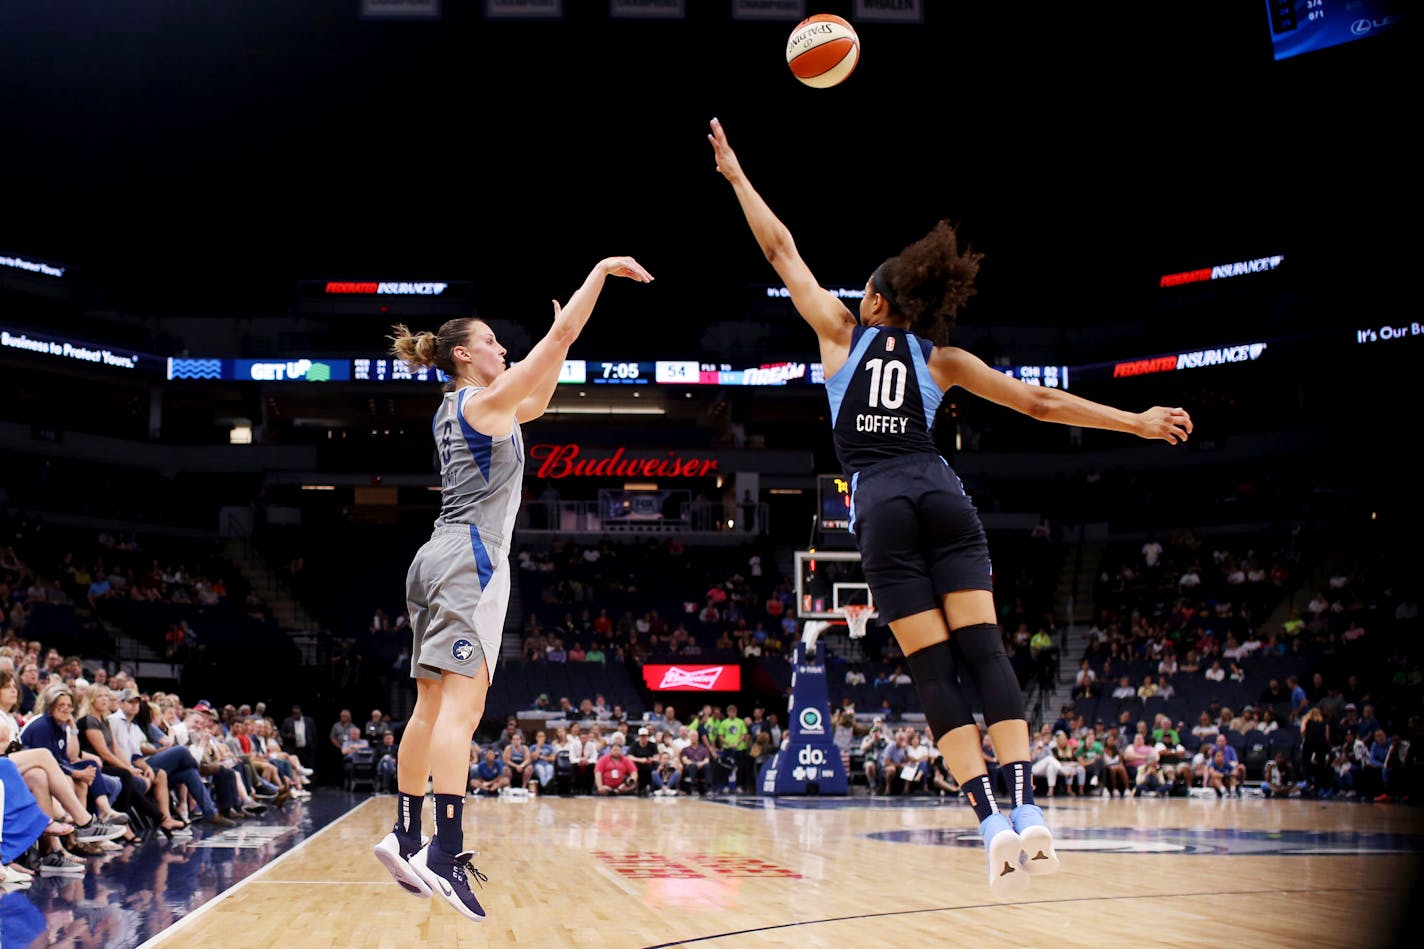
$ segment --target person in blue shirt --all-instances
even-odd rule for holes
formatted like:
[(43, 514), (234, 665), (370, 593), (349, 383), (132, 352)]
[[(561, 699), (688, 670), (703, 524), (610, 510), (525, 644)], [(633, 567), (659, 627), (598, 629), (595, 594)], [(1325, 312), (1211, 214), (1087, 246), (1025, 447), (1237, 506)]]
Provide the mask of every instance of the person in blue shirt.
[(471, 792), (475, 794), (497, 795), (500, 790), (508, 786), (510, 781), (508, 768), (498, 754), (497, 750), (491, 745), (484, 752), (480, 760), (471, 770), (469, 785)]
[(882, 789), (883, 794), (890, 795), (901, 787), (901, 771), (908, 759), (908, 745), (905, 733), (901, 732), (895, 736), (895, 740), (886, 747), (882, 755), (880, 764), (884, 782)]
[(106, 821), (127, 823), (127, 815), (121, 815), (111, 807), (111, 801), (118, 792), (118, 780), (102, 773), (97, 757), (78, 753), (78, 738), (74, 726), (74, 695), (62, 682), (46, 687), (36, 706), (43, 710), (28, 721), (18, 737), (26, 749), (45, 749), (50, 751), (62, 774), (73, 781), (75, 793), (84, 798), (86, 810)]
[(1361, 716), (1354, 729), (1356, 734), (1369, 741), (1382, 726), (1374, 714), (1374, 706), (1366, 703), (1361, 711)]
[(1071, 734), (1073, 727), (1071, 718), (1073, 714), (1074, 709), (1072, 705), (1064, 705), (1061, 709), (1058, 717), (1054, 722), (1050, 732), (1054, 734), (1060, 731)]
[(1305, 690), (1296, 675), (1291, 675), (1286, 678), (1289, 689), (1289, 700), (1292, 711), (1299, 714), (1304, 712), (1310, 706), (1310, 700)]
[(1396, 767), (1399, 763), (1397, 759), (1398, 751), (1394, 750), (1395, 760), (1391, 760), (1392, 743), (1384, 729), (1380, 728), (1375, 731), (1368, 746), (1366, 767), (1378, 769), (1380, 792), (1375, 798), (1376, 801), (1388, 801), (1391, 797), (1391, 789), (1397, 780)]
[(87, 590), (87, 597), (91, 605), (96, 608), (99, 600), (106, 599), (110, 596), (112, 589), (111, 584), (107, 577), (95, 577), (90, 584)]
[(1227, 760), (1219, 748), (1213, 752), (1211, 760), (1207, 767), (1207, 776), (1218, 797), (1225, 795), (1239, 796), (1239, 790), (1235, 786), (1234, 768)]
[(1229, 742), (1226, 735), (1220, 733), (1216, 736), (1214, 753), (1220, 753), (1230, 770), (1229, 775), (1231, 779), (1228, 783), (1228, 788), (1234, 796), (1241, 797), (1241, 785), (1245, 778), (1245, 766), (1239, 759), (1237, 751)]
[(540, 794), (545, 792), (555, 779), (557, 752), (553, 744), (548, 741), (546, 732), (542, 730), (536, 732), (535, 739), (529, 748), (533, 763), (533, 779), (528, 786), (531, 793)]
[(1369, 757), (1378, 766), (1383, 768), (1387, 762), (1390, 744), (1386, 732), (1382, 729), (1377, 729), (1373, 735), (1373, 739), (1369, 746)]

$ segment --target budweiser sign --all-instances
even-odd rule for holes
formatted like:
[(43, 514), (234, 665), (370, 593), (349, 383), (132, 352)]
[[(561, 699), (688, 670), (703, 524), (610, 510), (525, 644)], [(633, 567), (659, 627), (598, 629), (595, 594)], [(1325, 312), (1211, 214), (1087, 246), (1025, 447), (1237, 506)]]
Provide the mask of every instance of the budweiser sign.
[(541, 479), (560, 479), (568, 477), (597, 477), (652, 478), (701, 477), (716, 471), (719, 464), (715, 458), (685, 456), (673, 450), (659, 455), (631, 455), (625, 447), (619, 445), (610, 453), (593, 456), (585, 454), (580, 445), (571, 443), (562, 445), (540, 444), (530, 445), (528, 452), (530, 459), (538, 463), (536, 476)]
[(642, 666), (646, 688), (655, 691), (740, 691), (740, 667), (736, 665), (676, 665), (651, 664)]

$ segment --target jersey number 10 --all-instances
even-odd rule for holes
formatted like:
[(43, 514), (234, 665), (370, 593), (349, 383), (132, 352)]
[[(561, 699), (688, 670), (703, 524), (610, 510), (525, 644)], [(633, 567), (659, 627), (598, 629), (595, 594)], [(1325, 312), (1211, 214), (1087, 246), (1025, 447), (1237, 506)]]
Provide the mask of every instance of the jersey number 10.
[(876, 358), (865, 362), (865, 367), (871, 374), (871, 378), (868, 402), (870, 408), (898, 409), (903, 403), (905, 392), (907, 371), (904, 363)]

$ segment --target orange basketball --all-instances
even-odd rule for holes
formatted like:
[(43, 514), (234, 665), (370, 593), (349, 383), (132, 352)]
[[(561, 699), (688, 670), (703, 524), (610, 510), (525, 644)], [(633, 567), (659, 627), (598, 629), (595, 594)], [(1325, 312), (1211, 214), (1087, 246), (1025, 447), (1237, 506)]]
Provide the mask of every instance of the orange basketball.
[(787, 42), (786, 57), (789, 68), (798, 80), (807, 85), (818, 88), (832, 87), (844, 81), (854, 70), (858, 61), (860, 46), (857, 33), (847, 20), (832, 14), (815, 14), (801, 21), (792, 31)]

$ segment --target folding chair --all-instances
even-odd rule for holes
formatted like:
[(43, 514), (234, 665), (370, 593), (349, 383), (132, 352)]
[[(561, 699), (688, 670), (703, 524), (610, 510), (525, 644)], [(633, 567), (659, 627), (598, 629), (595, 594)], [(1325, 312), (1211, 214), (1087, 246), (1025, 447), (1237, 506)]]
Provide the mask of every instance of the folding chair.
[(358, 749), (353, 751), (348, 759), (345, 781), (345, 790), (354, 791), (363, 785), (369, 787), (373, 792), (376, 788), (375, 758), (374, 749)]

